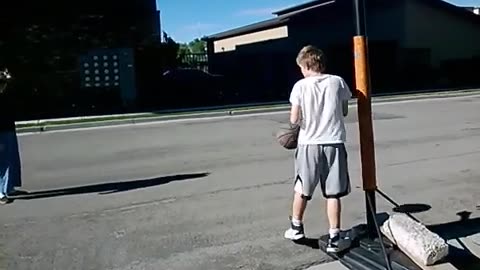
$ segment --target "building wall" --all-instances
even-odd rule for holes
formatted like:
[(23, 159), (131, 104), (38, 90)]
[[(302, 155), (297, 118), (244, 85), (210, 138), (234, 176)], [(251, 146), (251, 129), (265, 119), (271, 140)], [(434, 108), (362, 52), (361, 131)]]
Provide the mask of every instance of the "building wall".
[(370, 2), (376, 6), (367, 6), (366, 17), (367, 15), (367, 33), (369, 40), (386, 41), (398, 41), (400, 46), (403, 44), (406, 37), (405, 20), (406, 22), (406, 4), (405, 0), (387, 1), (378, 1)]
[[(425, 89), (456, 87), (473, 84), (471, 72), (478, 69), (469, 64), (462, 63), (448, 64), (448, 69), (435, 69), (432, 64), (438, 65), (446, 59), (471, 57), (476, 54), (480, 55), (480, 32), (476, 25), (457, 16), (449, 14), (443, 10), (431, 7), (418, 0), (398, 0), (394, 1), (370, 0), (367, 7), (367, 30), (372, 91), (376, 94)], [(312, 44), (324, 50), (327, 56), (327, 72), (341, 75), (353, 87), (354, 83), (353, 56), (353, 38), (355, 31), (352, 3), (348, 1), (342, 1), (335, 5), (303, 13), (288, 22), (288, 36), (274, 40), (263, 38), (248, 43), (244, 36), (236, 39), (246, 41), (242, 44), (235, 43), (235, 51), (226, 52), (224, 58), (220, 52), (209, 57), (215, 72), (228, 74), (234, 78), (238, 91), (248, 97), (261, 94), (262, 98), (284, 98), (300, 75), (295, 63), (295, 56), (302, 47), (308, 44)]]
[(273, 40), (288, 37), (288, 26), (282, 26), (278, 27), (248, 34), (241, 35), (214, 41), (214, 51), (215, 53), (232, 51), (236, 49), (236, 46), (247, 44), (253, 44), (251, 43), (261, 42), (269, 40)]
[[(231, 85), (225, 95), (231, 97), (235, 97), (235, 101), (251, 102), (264, 101), (268, 99), (273, 99), (278, 100), (280, 95), (285, 99), (291, 88), (291, 84), (297, 79), (300, 74), (295, 62), (295, 56), (292, 52), (288, 37), (235, 46), (235, 50), (212, 54), (209, 58), (209, 70), (211, 73), (224, 75)], [(292, 76), (298, 75), (295, 79)]]
[[(320, 9), (313, 14), (304, 17), (289, 25), (290, 51), (297, 52), (303, 45), (312, 44), (323, 49), (327, 56), (327, 71), (343, 76), (349, 84), (353, 85), (354, 81), (353, 58), (353, 38), (356, 34), (352, 5), (350, 1), (345, 1), (336, 6)], [(393, 1), (371, 0), (367, 8), (367, 32), (368, 38), (370, 67), (374, 91), (387, 91), (388, 86), (394, 78), (394, 71), (399, 62), (400, 57), (399, 49), (404, 42), (406, 34), (404, 25), (406, 8), (404, 1), (400, 0)]]
[(470, 58), (473, 56), (480, 56), (480, 23), (476, 23), (433, 7), (427, 5), (421, 1), (407, 0), (407, 4), (406, 31), (406, 35), (405, 46), (412, 48), (430, 48), (431, 65), (438, 68), (443, 60), (465, 58)]
[(290, 32), (289, 39), (291, 39), (292, 50), (298, 50), (302, 47), (308, 44), (312, 44), (321, 48), (326, 48), (331, 44), (345, 41), (350, 37), (353, 30), (353, 21), (348, 20), (349, 12), (345, 12), (339, 7), (324, 7), (308, 12), (294, 19), (289, 26)]
[[(319, 9), (313, 13), (305, 16), (289, 25), (289, 37), (299, 46), (308, 43), (312, 43), (320, 47), (327, 47), (333, 44), (351, 41), (355, 33), (355, 27), (351, 1), (344, 1), (335, 6), (322, 8)], [(405, 36), (404, 26), (405, 16), (405, 6), (403, 0), (395, 1), (386, 1), (372, 0), (367, 7), (367, 33), (369, 40), (385, 41), (398, 40), (403, 40)]]
[[(314, 44), (320, 47), (327, 47), (331, 44), (343, 43), (347, 40), (351, 40), (354, 33), (354, 27), (353, 16), (350, 3), (344, 4), (337, 4), (331, 7), (324, 7), (314, 11), (306, 13), (300, 17), (292, 20), (288, 25), (260, 31), (248, 34), (236, 36), (219, 40), (213, 41), (213, 49), (215, 53), (233, 51), (237, 46), (258, 43), (260, 47), (265, 47), (263, 42), (279, 39), (284, 39), (288, 37), (290, 49), (295, 50), (305, 44)], [(368, 8), (368, 19), (367, 23), (369, 39), (382, 40), (396, 40), (403, 39), (405, 35), (404, 30), (405, 5), (403, 1), (397, 1), (385, 4), (384, 1), (373, 0), (377, 7), (373, 8)], [(281, 46), (286, 46), (284, 41)]]
[[(352, 5), (348, 0), (328, 7), (323, 7), (303, 14), (290, 20), (287, 31), (276, 35), (277, 39), (272, 39), (274, 31), (282, 32), (277, 29), (272, 32), (268, 35), (264, 32), (236, 37), (215, 42), (215, 52), (219, 51), (222, 45), (226, 52), (210, 54), (210, 72), (228, 75), (243, 92), (248, 91), (247, 95), (252, 96), (263, 92), (265, 96), (270, 97), (275, 96), (275, 91), (279, 93), (279, 98), (285, 98), (285, 93), (289, 93), (291, 86), (302, 76), (295, 63), (295, 58), (299, 50), (307, 44), (312, 44), (324, 50), (327, 56), (328, 72), (343, 76), (349, 84), (354, 84), (352, 40), (355, 33)], [(367, 7), (367, 25), (371, 52), (370, 57), (373, 85), (378, 89), (391, 82), (394, 73), (392, 66), (397, 64), (399, 44), (403, 43), (405, 35), (404, 21), (406, 8), (403, 1), (387, 2), (380, 0), (371, 0), (372, 6)], [(211, 42), (209, 51), (212, 51), (213, 44)]]

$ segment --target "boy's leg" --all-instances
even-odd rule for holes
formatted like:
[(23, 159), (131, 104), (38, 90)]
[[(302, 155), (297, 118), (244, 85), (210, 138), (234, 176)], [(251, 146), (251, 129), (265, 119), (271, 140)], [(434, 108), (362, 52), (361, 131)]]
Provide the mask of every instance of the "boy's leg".
[(298, 240), (304, 237), (303, 219), (308, 200), (310, 200), (315, 188), (318, 184), (320, 179), (318, 167), (319, 156), (320, 156), (319, 146), (313, 145), (299, 145), (295, 153), (295, 172), (294, 195), (292, 209), (291, 224), (290, 228), (285, 233), (285, 238), (293, 240)]
[(332, 234), (335, 234), (336, 230), (341, 228), (341, 199), (339, 198), (329, 198), (331, 199), (327, 199), (327, 213), (330, 229), (333, 230)]
[(299, 240), (305, 237), (303, 223), (303, 217), (307, 204), (307, 199), (303, 196), (302, 185), (300, 181), (297, 181), (295, 184), (293, 202), (292, 209), (292, 213), (290, 223), (290, 228), (285, 231), (284, 237), (291, 240)]
[(305, 210), (307, 205), (307, 201), (305, 197), (303, 195), (303, 191), (301, 183), (298, 181), (295, 186), (295, 190), (293, 202), (292, 216), (292, 220), (296, 220), (303, 221), (303, 218)]
[(327, 200), (327, 213), (329, 224), (329, 233), (330, 237), (328, 246), (327, 247), (327, 251), (332, 252), (336, 252), (339, 250), (338, 243), (340, 241), (341, 219), (341, 198), (349, 194), (351, 190), (348, 169), (347, 155), (345, 147), (342, 143), (338, 145), (325, 145), (323, 148), (323, 152), (326, 166), (323, 168), (323, 172), (326, 177), (322, 179), (321, 185), (323, 194)]

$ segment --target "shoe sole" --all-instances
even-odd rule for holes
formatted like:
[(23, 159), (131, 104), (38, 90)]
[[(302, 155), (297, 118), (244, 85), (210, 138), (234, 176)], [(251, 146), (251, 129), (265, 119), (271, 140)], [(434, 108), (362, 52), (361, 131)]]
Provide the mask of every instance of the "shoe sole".
[(351, 246), (351, 242), (346, 242), (348, 243), (342, 243), (337, 247), (335, 248), (327, 247), (326, 250), (327, 253), (339, 253), (344, 251), (350, 248)]
[(328, 253), (338, 253), (339, 251), (339, 249), (337, 248), (328, 248), (327, 246), (326, 251)]
[(283, 236), (285, 237), (285, 238), (293, 241), (297, 241), (306, 237), (304, 236), (306, 235), (302, 234), (300, 235), (296, 235), (292, 237)]
[(0, 205), (4, 205), (8, 204), (12, 202), (12, 199), (7, 196), (3, 196), (0, 200)]

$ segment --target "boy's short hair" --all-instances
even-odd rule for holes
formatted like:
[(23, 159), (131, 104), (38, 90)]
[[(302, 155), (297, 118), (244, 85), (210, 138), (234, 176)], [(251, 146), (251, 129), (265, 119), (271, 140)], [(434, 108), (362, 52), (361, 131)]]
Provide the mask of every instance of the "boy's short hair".
[(297, 61), (297, 64), (309, 70), (311, 70), (315, 72), (324, 72), (326, 67), (326, 63), (325, 56), (322, 50), (319, 49), (312, 45), (308, 45), (308, 46), (303, 47), (298, 54), (296, 61)]

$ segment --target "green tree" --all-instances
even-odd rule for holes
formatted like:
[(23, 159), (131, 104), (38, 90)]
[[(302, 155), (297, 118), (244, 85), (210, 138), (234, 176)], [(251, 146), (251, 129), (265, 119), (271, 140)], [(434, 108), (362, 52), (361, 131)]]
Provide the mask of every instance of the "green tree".
[(206, 42), (201, 39), (197, 38), (190, 42), (189, 42), (188, 46), (191, 52), (194, 53), (205, 53), (206, 51)]
[(190, 53), (191, 53), (191, 51), (190, 47), (186, 44), (182, 43), (183, 44), (179, 44), (178, 55), (178, 56), (182, 56), (187, 54)]

